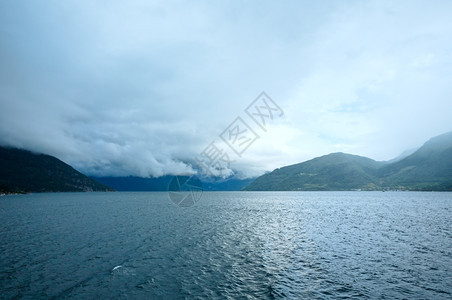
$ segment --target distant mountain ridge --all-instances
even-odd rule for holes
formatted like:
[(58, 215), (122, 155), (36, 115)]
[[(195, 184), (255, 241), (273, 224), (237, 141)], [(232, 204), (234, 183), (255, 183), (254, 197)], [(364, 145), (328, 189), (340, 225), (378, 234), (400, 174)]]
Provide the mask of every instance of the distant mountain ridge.
[(91, 191), (112, 191), (113, 189), (97, 182), (74, 169), (71, 166), (52, 156), (44, 154), (38, 154), (25, 150), (0, 146), (0, 193), (48, 192), (68, 192)]
[[(69, 165), (54, 157), (49, 155), (36, 153), (26, 150), (0, 146), (0, 194), (9, 193), (44, 192), (63, 192), (86, 191), (168, 191), (168, 186), (171, 180), (175, 176), (169, 175), (154, 178), (145, 178), (132, 176), (124, 177), (88, 177), (74, 169)], [(236, 191), (241, 190), (249, 184), (254, 178), (242, 179), (234, 177), (224, 179), (218, 178), (201, 178), (202, 189), (206, 191)]]
[[(133, 176), (123, 177), (91, 177), (96, 181), (111, 187), (119, 191), (168, 191), (168, 187), (171, 181), (174, 176), (170, 175), (153, 178), (146, 178)], [(246, 187), (255, 178), (245, 179), (241, 179), (233, 177), (231, 178), (222, 179), (208, 178), (200, 178), (202, 186), (201, 188), (206, 191), (239, 191)]]
[(342, 153), (334, 153), (320, 157), (301, 163), (280, 168), (259, 177), (250, 184), (244, 190), (285, 190), (289, 191), (304, 190), (417, 190), (452, 191), (452, 131), (431, 139), (415, 152), (399, 160), (384, 162), (380, 162), (364, 157)]
[[(448, 133), (432, 138), (412, 154), (405, 154), (391, 161), (381, 162), (360, 156), (342, 153), (333, 153), (301, 163), (280, 168), (254, 179), (240, 179), (235, 177), (224, 179), (207, 178), (201, 179), (204, 190), (230, 191), (235, 190), (305, 191), (310, 190), (405, 190), (452, 191), (452, 131)], [(38, 154), (24, 150), (0, 146), (0, 193), (45, 192), (100, 191), (112, 191), (112, 187), (120, 191), (166, 191), (172, 176), (165, 176), (157, 178), (123, 177), (97, 177), (89, 178), (55, 157), (43, 154)]]

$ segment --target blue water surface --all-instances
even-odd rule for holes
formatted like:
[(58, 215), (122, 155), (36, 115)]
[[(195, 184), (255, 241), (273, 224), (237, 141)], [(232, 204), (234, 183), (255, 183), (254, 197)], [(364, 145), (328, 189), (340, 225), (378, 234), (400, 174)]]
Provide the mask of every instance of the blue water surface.
[(452, 193), (398, 192), (204, 192), (200, 201), (191, 207), (183, 208), (174, 204), (165, 193), (66, 193), (0, 196), (0, 295), (1, 299), (22, 298), (83, 298), (156, 299), (283, 299), (317, 298), (321, 299), (360, 298), (452, 299)]

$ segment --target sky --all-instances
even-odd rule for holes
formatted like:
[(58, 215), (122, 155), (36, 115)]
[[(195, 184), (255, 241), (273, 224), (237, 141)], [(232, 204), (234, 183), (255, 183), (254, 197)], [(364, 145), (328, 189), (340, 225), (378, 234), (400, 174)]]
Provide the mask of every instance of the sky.
[[(87, 175), (155, 177), (199, 172), (198, 158), (212, 149), (212, 142), (221, 155), (227, 154), (228, 170), (240, 177), (256, 176), (279, 167), (300, 162), (333, 152), (344, 152), (382, 160), (392, 159), (406, 150), (418, 147), (432, 137), (452, 130), (452, 1), (166, 1), (42, 1), (2, 0), (0, 4), (0, 144), (54, 155)], [(267, 118), (264, 129), (244, 111), (263, 92), (281, 109)], [(226, 143), (238, 118), (255, 137), (239, 155)]]

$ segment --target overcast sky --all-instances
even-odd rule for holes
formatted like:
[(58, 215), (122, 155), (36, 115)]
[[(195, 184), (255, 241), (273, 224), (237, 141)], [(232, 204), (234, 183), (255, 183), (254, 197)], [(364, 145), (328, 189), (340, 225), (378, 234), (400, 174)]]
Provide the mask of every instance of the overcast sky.
[[(260, 137), (239, 156), (231, 157), (231, 167), (242, 176), (260, 175), (265, 171), (333, 152), (344, 152), (366, 156), (378, 160), (388, 160), (411, 148), (417, 147), (431, 137), (452, 130), (452, 1), (138, 1), (30, 1), (2, 0), (0, 7), (0, 143), (54, 155), (89, 175), (124, 175), (155, 176), (193, 172), (193, 159), (213, 141), (221, 141), (220, 135), (239, 115)], [(265, 133), (243, 111), (263, 90), (284, 110), (284, 116), (268, 120)]]

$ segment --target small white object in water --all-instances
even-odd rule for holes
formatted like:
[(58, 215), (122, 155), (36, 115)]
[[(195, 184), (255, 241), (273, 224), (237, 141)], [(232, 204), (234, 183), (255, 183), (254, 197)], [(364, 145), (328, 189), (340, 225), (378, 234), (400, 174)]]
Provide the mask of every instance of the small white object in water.
[(122, 267), (123, 266), (119, 265), (115, 267), (111, 270), (113, 271), (117, 269)]

